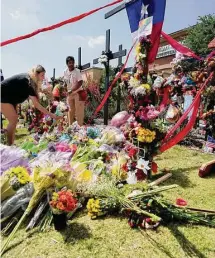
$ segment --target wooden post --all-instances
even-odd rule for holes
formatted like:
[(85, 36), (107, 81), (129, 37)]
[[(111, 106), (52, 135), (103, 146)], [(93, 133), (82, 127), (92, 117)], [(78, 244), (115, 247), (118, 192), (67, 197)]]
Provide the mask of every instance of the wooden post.
[[(107, 92), (109, 87), (109, 74), (110, 70), (109, 72), (110, 66), (109, 68), (110, 63), (110, 60), (108, 56), (108, 60), (105, 67), (106, 74), (105, 77), (105, 92)], [(105, 51), (107, 55), (110, 53), (110, 29), (106, 31), (106, 44)], [(107, 100), (104, 107), (104, 125), (108, 125), (108, 100)]]
[(53, 75), (52, 79), (53, 89), (55, 86), (55, 67), (53, 70)]
[[(105, 65), (105, 73), (106, 71), (105, 80), (105, 91), (106, 93), (109, 88), (109, 84), (110, 68), (110, 60), (117, 59), (118, 59), (121, 57), (125, 56), (127, 52), (125, 48), (125, 50), (119, 50), (118, 52), (112, 53), (112, 51), (110, 49), (110, 30), (107, 30), (106, 33), (106, 44), (105, 51), (104, 51), (101, 53), (107, 55), (107, 59), (108, 59), (106, 64)], [(108, 123), (108, 100), (105, 104), (104, 109), (104, 125), (107, 125)], [(98, 64), (99, 60), (99, 58), (97, 58), (93, 60), (93, 64)]]
[[(121, 110), (120, 106), (121, 102), (120, 104), (121, 100), (121, 89), (120, 84), (118, 81), (117, 90), (117, 113), (120, 112), (120, 108)], [(118, 60), (118, 67), (121, 67), (122, 65), (122, 57), (119, 57)], [(119, 52), (122, 51), (122, 45), (123, 44), (119, 45)]]
[(79, 47), (78, 50), (78, 66), (77, 66), (80, 71), (84, 70), (90, 67), (90, 63), (85, 63), (87, 64), (82, 65), (82, 61), (81, 63), (82, 59), (82, 54), (81, 47)]

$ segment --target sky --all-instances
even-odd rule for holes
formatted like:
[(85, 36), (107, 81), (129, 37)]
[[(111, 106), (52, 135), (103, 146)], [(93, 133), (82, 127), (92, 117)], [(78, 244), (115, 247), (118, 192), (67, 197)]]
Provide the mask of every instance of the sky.
[[(39, 34), (31, 38), (8, 45), (1, 48), (1, 67), (6, 78), (15, 74), (26, 72), (39, 63), (46, 68), (48, 78), (52, 76), (54, 67), (56, 70), (56, 76), (62, 76), (63, 72), (66, 67), (65, 60), (68, 55), (73, 55), (77, 60), (78, 51), (78, 47), (82, 47), (82, 64), (90, 62), (95, 58), (99, 57), (105, 48), (105, 30), (111, 29), (111, 51), (116, 52), (120, 44), (123, 44), (123, 48), (130, 49), (132, 42), (127, 15), (125, 10), (106, 20), (104, 18), (105, 13), (117, 6), (116, 5), (98, 12), (79, 21), (62, 27), (55, 30)], [(63, 0), (59, 1), (47, 0), (1, 0), (1, 41), (5, 40), (29, 33), (37, 29), (45, 27), (57, 23), (111, 2), (114, 0)], [(170, 33), (195, 24), (199, 16), (215, 13), (215, 0), (167, 0), (165, 18), (163, 28), (163, 32)], [(132, 57), (129, 63), (131, 66), (133, 61)], [(117, 63), (112, 61), (111, 64), (114, 65)]]

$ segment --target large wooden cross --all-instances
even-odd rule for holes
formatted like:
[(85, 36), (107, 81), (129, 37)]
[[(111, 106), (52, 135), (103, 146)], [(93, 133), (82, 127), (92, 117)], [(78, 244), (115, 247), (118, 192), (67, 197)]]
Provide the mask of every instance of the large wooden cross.
[[(101, 53), (107, 56), (107, 62), (105, 66), (106, 75), (105, 78), (105, 91), (106, 93), (109, 87), (109, 80), (110, 64), (110, 60), (117, 59), (117, 58), (121, 58), (126, 55), (127, 52), (126, 49), (122, 50), (121, 47), (118, 52), (112, 53), (112, 51), (110, 49), (110, 29), (106, 31), (106, 44), (105, 51), (104, 51)], [(104, 124), (107, 125), (108, 123), (108, 100), (105, 104), (104, 109)], [(99, 62), (99, 58), (97, 58), (93, 60), (93, 64), (98, 64)]]

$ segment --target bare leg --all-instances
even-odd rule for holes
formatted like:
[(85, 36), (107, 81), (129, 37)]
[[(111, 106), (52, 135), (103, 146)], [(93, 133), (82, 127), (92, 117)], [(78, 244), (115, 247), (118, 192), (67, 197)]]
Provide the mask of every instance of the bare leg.
[(16, 111), (13, 105), (8, 103), (1, 103), (1, 111), (3, 115), (4, 115), (7, 120), (8, 118), (9, 123), (7, 127), (7, 137), (8, 145), (12, 145), (14, 143), (16, 127), (18, 120), (18, 116)]

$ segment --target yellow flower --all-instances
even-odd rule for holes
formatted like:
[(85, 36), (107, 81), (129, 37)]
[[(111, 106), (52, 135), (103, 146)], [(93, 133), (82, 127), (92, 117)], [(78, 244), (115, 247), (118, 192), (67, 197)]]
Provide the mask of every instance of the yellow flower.
[(149, 129), (141, 128), (142, 127), (138, 128), (137, 135), (137, 137), (138, 141), (143, 142), (151, 143), (155, 138), (156, 134), (154, 131), (150, 131)]
[(149, 84), (143, 84), (143, 87), (147, 90), (145, 91), (150, 91), (151, 88)]
[(12, 168), (6, 172), (6, 174), (9, 178), (10, 179), (15, 176), (16, 176), (20, 184), (26, 184), (30, 182), (30, 176), (26, 168), (20, 166), (18, 167)]
[(90, 219), (94, 219), (98, 216), (102, 214), (102, 212), (100, 208), (100, 202), (97, 198), (96, 200), (94, 199), (89, 199), (87, 205), (88, 215), (92, 218)]
[(141, 46), (140, 42), (139, 42), (136, 47), (135, 50), (137, 56), (140, 54), (141, 50)]

